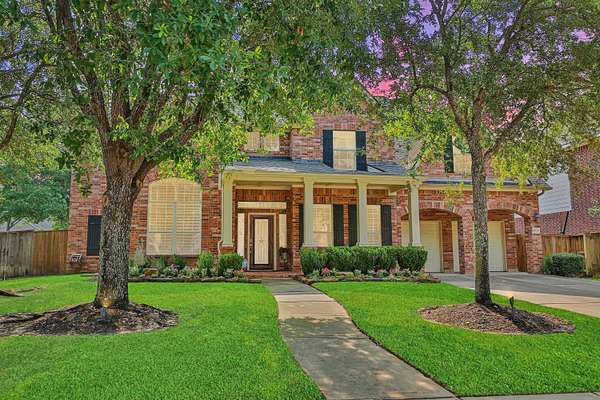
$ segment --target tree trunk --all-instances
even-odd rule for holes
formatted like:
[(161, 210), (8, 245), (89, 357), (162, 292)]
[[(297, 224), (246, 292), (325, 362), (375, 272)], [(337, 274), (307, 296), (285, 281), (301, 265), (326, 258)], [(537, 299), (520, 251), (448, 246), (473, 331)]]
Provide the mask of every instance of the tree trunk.
[(490, 288), (488, 246), (488, 234), (487, 221), (488, 217), (487, 202), (487, 188), (484, 157), (481, 149), (475, 149), (471, 148), (472, 166), (473, 209), (474, 215), (475, 274), (475, 301), (480, 304), (488, 305), (492, 304)]
[(129, 302), (128, 295), (128, 266), (132, 215), (133, 203), (139, 191), (133, 181), (134, 171), (122, 171), (126, 168), (120, 168), (116, 171), (106, 171), (107, 186), (103, 201), (99, 262), (98, 283), (95, 304), (102, 307), (126, 309)]

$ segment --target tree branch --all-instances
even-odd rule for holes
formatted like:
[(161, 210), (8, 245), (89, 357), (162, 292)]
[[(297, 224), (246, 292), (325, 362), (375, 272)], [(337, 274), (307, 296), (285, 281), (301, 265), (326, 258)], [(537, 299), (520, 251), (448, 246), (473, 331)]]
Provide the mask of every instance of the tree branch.
[(35, 68), (30, 75), (23, 85), (23, 88), (15, 104), (10, 120), (8, 128), (3, 138), (0, 142), (0, 150), (7, 146), (11, 140), (13, 136), (16, 129), (17, 122), (23, 106), (24, 102), (30, 91), (33, 83), (38, 74), (40, 73), (45, 63), (40, 62)]

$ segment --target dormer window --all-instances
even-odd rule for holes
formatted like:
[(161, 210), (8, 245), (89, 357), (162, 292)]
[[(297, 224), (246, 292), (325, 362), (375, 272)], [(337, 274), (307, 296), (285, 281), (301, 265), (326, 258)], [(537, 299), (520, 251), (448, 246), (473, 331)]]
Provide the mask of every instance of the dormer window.
[(353, 131), (333, 131), (333, 168), (345, 170), (356, 170), (356, 133)]
[(262, 135), (258, 132), (251, 132), (248, 134), (248, 138), (246, 146), (246, 150), (252, 152), (264, 151), (269, 152), (275, 152), (279, 151), (280, 147), (279, 140), (279, 136), (275, 134)]
[(323, 130), (323, 163), (334, 169), (341, 170), (367, 171), (366, 148), (366, 132), (362, 131), (345, 131)]

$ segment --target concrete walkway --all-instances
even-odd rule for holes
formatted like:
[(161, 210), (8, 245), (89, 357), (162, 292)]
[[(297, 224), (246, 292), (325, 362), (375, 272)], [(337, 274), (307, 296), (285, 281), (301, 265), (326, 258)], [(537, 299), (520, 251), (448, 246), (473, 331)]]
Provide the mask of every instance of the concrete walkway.
[[(523, 273), (490, 273), (491, 285), (493, 293), (509, 297), (514, 295), (516, 299), (551, 307), (563, 309), (600, 318), (600, 281), (594, 281), (590, 279), (570, 278)], [(445, 282), (458, 286), (472, 289), (474, 285), (474, 279), (473, 275), (449, 274), (433, 274)]]
[(341, 399), (347, 400), (358, 399), (454, 399), (454, 395), (406, 363), (377, 345), (355, 327), (344, 308), (331, 298), (312, 287), (293, 280), (265, 280), (264, 284), (273, 294), (278, 303), (280, 328), (284, 339), (305, 371), (312, 377), (328, 400)]

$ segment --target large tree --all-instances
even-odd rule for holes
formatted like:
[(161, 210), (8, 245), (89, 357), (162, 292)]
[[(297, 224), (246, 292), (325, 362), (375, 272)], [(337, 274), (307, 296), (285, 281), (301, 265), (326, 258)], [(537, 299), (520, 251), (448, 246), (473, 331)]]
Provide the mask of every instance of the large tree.
[(588, 67), (595, 62), (582, 60), (582, 48), (590, 43), (583, 30), (600, 16), (597, 3), (581, 1), (527, 0), (496, 1), (490, 0), (412, 0), (405, 2), (385, 1), (367, 2), (368, 10), (363, 34), (370, 47), (372, 55), (361, 74), (362, 81), (373, 86), (386, 82), (390, 85), (386, 113), (383, 117), (389, 131), (419, 141), (422, 154), (440, 156), (449, 139), (470, 153), (472, 160), (471, 172), (474, 215), (475, 271), (476, 303), (491, 304), (488, 264), (487, 197), (487, 167), (493, 165), (501, 176), (511, 175), (520, 179), (535, 172), (543, 177), (554, 164), (566, 163), (562, 147), (586, 131), (565, 129), (577, 108), (575, 100), (591, 90)]
[(355, 89), (350, 69), (344, 63), (344, 41), (352, 39), (333, 22), (340, 17), (336, 2), (295, 1), (143, 0), (76, 1), (64, 0), (32, 2), (12, 0), (24, 19), (43, 19), (49, 39), (38, 54), (58, 80), (62, 97), (77, 106), (79, 115), (93, 126), (94, 130), (78, 129), (67, 133), (63, 141), (72, 148), (94, 142), (100, 145), (107, 186), (104, 195), (97, 294), (94, 302), (107, 307), (124, 308), (128, 305), (127, 267), (132, 207), (148, 172), (165, 161), (190, 167), (209, 169), (218, 163), (227, 162), (238, 156), (244, 133), (250, 130), (275, 133), (297, 126), (310, 126), (310, 113), (349, 103), (360, 92)]

